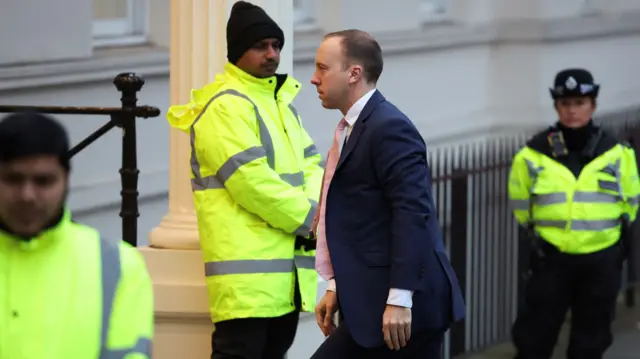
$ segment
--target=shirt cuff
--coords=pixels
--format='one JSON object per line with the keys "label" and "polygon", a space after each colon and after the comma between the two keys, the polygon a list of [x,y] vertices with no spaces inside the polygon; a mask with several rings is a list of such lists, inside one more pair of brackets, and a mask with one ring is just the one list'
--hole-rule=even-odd
{"label": "shirt cuff", "polygon": [[330,291],[336,292],[336,283],[334,278],[333,278],[329,280],[327,290]]}
{"label": "shirt cuff", "polygon": [[404,289],[391,288],[389,292],[387,303],[389,305],[393,305],[402,307],[411,308],[412,306],[412,301],[413,291]]}

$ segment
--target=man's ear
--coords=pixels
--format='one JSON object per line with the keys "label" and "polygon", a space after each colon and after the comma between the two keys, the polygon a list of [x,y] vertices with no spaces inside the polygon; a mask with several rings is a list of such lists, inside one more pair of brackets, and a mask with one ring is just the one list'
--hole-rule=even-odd
{"label": "man's ear", "polygon": [[355,83],[361,79],[363,75],[363,70],[361,66],[357,65],[352,65],[351,67],[350,65],[349,76],[349,83],[351,84]]}

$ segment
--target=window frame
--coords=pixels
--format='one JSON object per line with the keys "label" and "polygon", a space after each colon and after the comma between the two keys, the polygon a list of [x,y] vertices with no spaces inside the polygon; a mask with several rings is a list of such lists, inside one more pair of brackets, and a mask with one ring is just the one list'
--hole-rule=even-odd
{"label": "window frame", "polygon": [[[444,22],[450,20],[451,0],[420,0],[420,10],[423,15],[424,21],[430,23],[434,23]],[[433,9],[438,7],[442,7],[443,11],[432,11]],[[436,6],[433,5],[433,2],[437,2]]]}
{"label": "window frame", "polygon": [[601,10],[600,6],[600,2],[596,0],[582,0],[582,4],[580,9],[581,15],[591,15],[598,14]]}
{"label": "window frame", "polygon": [[119,19],[114,19],[92,20],[92,41],[94,47],[99,47],[120,46],[145,44],[148,40],[148,26],[149,4],[149,0],[125,0],[127,7],[127,16]]}
{"label": "window frame", "polygon": [[294,30],[297,31],[313,30],[316,26],[315,20],[313,14],[315,9],[314,6],[314,0],[300,0],[299,6],[294,6],[293,12],[294,22]]}

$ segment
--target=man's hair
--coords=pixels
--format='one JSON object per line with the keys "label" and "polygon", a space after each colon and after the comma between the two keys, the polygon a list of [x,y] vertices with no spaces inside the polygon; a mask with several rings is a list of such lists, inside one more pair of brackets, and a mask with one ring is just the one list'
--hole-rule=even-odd
{"label": "man's hair", "polygon": [[43,114],[34,112],[22,112],[9,115],[0,121],[0,163],[5,163],[27,157],[41,155],[51,155],[57,157],[62,165],[66,170],[70,170],[70,163],[68,154],[69,148],[69,141],[67,133],[63,126],[52,118]]}
{"label": "man's hair", "polygon": [[330,38],[337,37],[341,38],[341,43],[344,56],[347,61],[343,64],[345,68],[354,63],[358,63],[362,66],[365,80],[369,83],[376,84],[383,70],[383,61],[381,48],[378,43],[369,33],[355,29],[349,29],[330,33],[325,35],[325,39]]}

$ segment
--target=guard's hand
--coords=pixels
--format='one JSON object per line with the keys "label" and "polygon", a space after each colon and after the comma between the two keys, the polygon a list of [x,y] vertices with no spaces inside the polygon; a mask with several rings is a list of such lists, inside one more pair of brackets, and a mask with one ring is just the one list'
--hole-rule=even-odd
{"label": "guard's hand", "polygon": [[387,305],[383,317],[383,328],[382,328],[384,340],[390,350],[398,350],[406,346],[411,336],[411,323],[412,319],[411,314],[411,309],[404,307],[392,305]]}
{"label": "guard's hand", "polygon": [[322,332],[326,337],[332,334],[336,327],[334,320],[334,316],[338,309],[338,303],[337,294],[333,291],[326,290],[325,294],[317,305],[315,309],[317,323]]}

